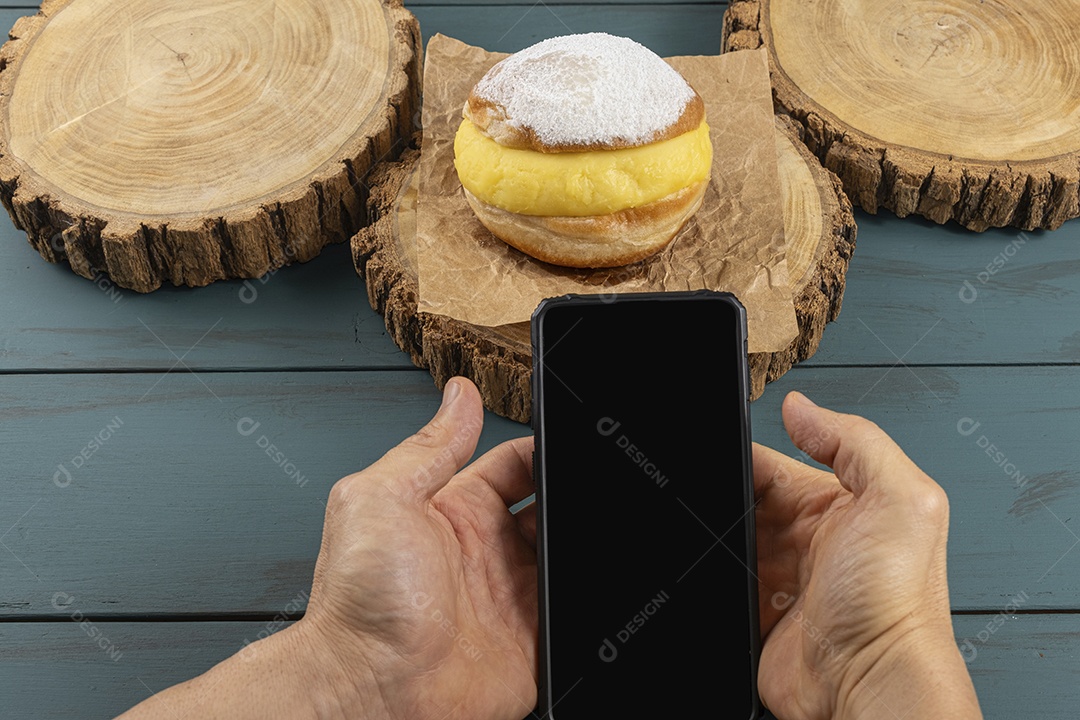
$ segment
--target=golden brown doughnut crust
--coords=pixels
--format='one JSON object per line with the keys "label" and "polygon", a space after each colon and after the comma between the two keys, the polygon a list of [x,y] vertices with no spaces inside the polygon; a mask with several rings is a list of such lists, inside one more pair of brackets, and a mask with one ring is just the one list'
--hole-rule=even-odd
{"label": "golden brown doughnut crust", "polygon": [[631,142],[623,141],[549,145],[541,142],[531,128],[514,127],[510,125],[504,108],[476,95],[474,88],[463,109],[463,116],[479,128],[481,132],[505,147],[551,153],[574,152],[635,147],[673,138],[695,129],[701,124],[705,116],[704,102],[696,91],[676,122],[658,132],[645,142]]}
{"label": "golden brown doughnut crust", "polygon": [[483,202],[463,188],[466,198],[479,220],[488,230],[508,244],[533,257],[557,265],[581,268],[615,267],[639,261],[661,250],[669,244],[685,223],[700,207],[708,182],[701,181],[649,204],[607,215],[580,217],[554,217],[532,216],[513,213]]}

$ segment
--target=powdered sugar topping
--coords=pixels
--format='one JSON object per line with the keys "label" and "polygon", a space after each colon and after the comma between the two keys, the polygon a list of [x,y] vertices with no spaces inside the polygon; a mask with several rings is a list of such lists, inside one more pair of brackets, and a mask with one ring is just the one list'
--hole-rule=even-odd
{"label": "powdered sugar topping", "polygon": [[492,68],[476,86],[475,95],[505,108],[508,125],[522,129],[531,129],[542,143],[549,145],[586,145],[619,142],[643,144],[677,121],[695,94],[683,77],[656,54],[631,39],[602,33],[588,33],[550,38],[508,57]]}

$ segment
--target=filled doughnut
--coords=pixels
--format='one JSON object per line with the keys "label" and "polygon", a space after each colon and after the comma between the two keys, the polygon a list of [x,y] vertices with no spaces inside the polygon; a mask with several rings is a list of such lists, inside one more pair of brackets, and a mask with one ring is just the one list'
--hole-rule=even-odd
{"label": "filled doughnut", "polygon": [[510,56],[494,66],[471,90],[454,143],[455,165],[466,198],[482,225],[508,244],[547,263],[584,268],[610,267],[636,262],[665,248],[699,207],[711,175],[712,147],[702,99],[683,77],[659,56],[632,40],[601,33],[553,37]]}

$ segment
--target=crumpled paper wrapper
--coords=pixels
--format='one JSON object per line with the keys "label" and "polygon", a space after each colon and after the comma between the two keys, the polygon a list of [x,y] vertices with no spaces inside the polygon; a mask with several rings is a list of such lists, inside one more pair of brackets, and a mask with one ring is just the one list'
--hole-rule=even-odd
{"label": "crumpled paper wrapper", "polygon": [[478,220],[467,203],[453,163],[453,143],[465,101],[476,82],[506,54],[490,52],[438,34],[429,40],[424,75],[423,122],[424,132],[417,206],[417,235],[419,291],[418,309],[486,327],[527,322],[542,299],[570,293],[587,294],[708,289],[733,292],[747,308],[749,353],[786,350],[798,332],[787,269],[781,196],[776,158],[772,99],[765,51],[745,51],[717,56],[676,57],[667,59],[704,98],[714,151],[712,178],[701,208],[663,252],[643,261],[618,268],[591,270],[565,268],[538,261],[494,238]]}

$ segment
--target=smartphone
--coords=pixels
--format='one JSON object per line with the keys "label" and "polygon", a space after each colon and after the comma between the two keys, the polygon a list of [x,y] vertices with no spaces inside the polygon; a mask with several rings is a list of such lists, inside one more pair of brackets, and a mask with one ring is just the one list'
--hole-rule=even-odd
{"label": "smartphone", "polygon": [[567,296],[543,301],[532,317],[534,466],[537,488],[540,633],[539,717],[545,720],[690,717],[755,718],[761,713],[756,684],[760,640],[759,635],[745,309],[731,293],[695,292]]}

